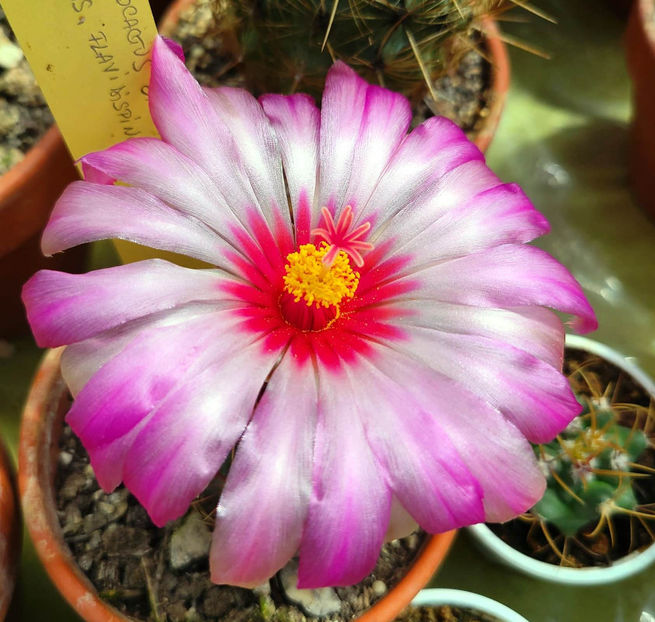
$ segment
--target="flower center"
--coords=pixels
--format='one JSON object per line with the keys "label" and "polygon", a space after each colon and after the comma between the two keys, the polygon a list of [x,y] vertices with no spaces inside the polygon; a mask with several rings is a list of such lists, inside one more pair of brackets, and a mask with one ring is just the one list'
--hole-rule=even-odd
{"label": "flower center", "polygon": [[322,308],[337,307],[343,298],[352,298],[359,283],[359,273],[352,270],[346,253],[340,250],[328,265],[323,259],[330,252],[330,246],[325,242],[318,248],[313,244],[307,244],[300,246],[297,252],[290,253],[287,257],[286,273],[283,278],[285,292],[292,295],[296,303],[303,301],[309,307]]}

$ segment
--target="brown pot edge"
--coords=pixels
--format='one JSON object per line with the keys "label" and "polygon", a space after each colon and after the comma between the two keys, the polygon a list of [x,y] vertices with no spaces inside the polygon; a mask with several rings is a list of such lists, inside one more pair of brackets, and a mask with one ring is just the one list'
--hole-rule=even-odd
{"label": "brown pot edge", "polygon": [[53,501],[54,496],[51,458],[52,428],[57,416],[58,405],[65,388],[59,372],[59,364],[63,348],[47,351],[37,371],[24,408],[20,431],[18,483],[25,522],[38,556],[51,580],[65,599],[83,619],[89,622],[128,622],[128,618],[100,599],[94,587],[77,566],[61,534]]}
{"label": "brown pot edge", "polygon": [[507,48],[500,35],[500,31],[496,21],[491,16],[485,16],[482,20],[481,31],[485,37],[491,58],[491,101],[488,114],[485,118],[473,141],[484,154],[487,150],[496,133],[506,101],[511,79],[511,67]]}
{"label": "brown pot edge", "polygon": [[[30,195],[34,188],[39,188],[40,194],[49,194],[53,203],[30,211],[35,213],[31,218],[29,227],[24,227],[20,235],[13,240],[0,242],[0,257],[17,248],[24,242],[42,229],[48,219],[50,209],[54,204],[55,199],[69,182],[76,178],[77,174],[58,127],[54,123],[27,153],[24,158],[4,174],[0,176],[0,225],[10,225],[15,218],[25,218],[24,209],[24,197]],[[42,188],[44,183],[52,187],[52,192],[48,193]],[[47,182],[52,179],[52,183]]]}

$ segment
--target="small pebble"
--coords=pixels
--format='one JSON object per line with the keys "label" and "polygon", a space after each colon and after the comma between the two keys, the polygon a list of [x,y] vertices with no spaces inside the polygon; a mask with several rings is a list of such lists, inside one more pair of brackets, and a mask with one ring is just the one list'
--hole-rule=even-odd
{"label": "small pebble", "polygon": [[102,501],[97,504],[97,509],[103,514],[107,516],[112,516],[115,511],[115,506],[105,501]]}
{"label": "small pebble", "polygon": [[404,542],[404,546],[410,549],[413,549],[418,547],[418,535],[415,533],[408,535]]}
{"label": "small pebble", "polygon": [[20,64],[24,57],[23,53],[20,47],[9,40],[6,36],[2,35],[0,39],[0,67],[7,69],[12,69],[16,67]]}
{"label": "small pebble", "polygon": [[91,568],[93,564],[93,556],[88,553],[82,553],[77,559],[78,563],[80,567],[83,571],[88,572]]}
{"label": "small pebble", "polygon": [[73,535],[79,531],[83,524],[81,513],[78,507],[72,503],[69,503],[66,507],[63,514],[62,531],[64,535]]}
{"label": "small pebble", "polygon": [[376,596],[381,596],[385,594],[387,590],[387,586],[384,582],[380,580],[377,580],[373,582],[372,586],[371,586],[373,591]]}
{"label": "small pebble", "polygon": [[103,543],[108,555],[119,556],[128,556],[139,557],[144,555],[150,550],[148,532],[142,529],[130,527],[113,523],[104,532],[102,536]]}
{"label": "small pebble", "polygon": [[279,573],[280,580],[284,591],[289,601],[298,605],[308,614],[316,616],[323,616],[335,613],[341,610],[341,601],[333,588],[307,589],[297,589],[298,577],[298,562],[292,559]]}
{"label": "small pebble", "polygon": [[171,537],[169,555],[171,567],[177,571],[208,555],[211,544],[211,532],[208,526],[197,512],[192,512],[185,518],[183,523],[173,533]]}
{"label": "small pebble", "polygon": [[117,560],[101,560],[95,572],[96,581],[105,582],[112,584],[117,584],[119,581],[119,564]]}
{"label": "small pebble", "polygon": [[65,500],[69,501],[75,499],[86,484],[86,479],[82,473],[72,472],[66,479],[59,492],[60,496]]}
{"label": "small pebble", "polygon": [[95,531],[105,526],[108,522],[107,517],[101,514],[97,513],[87,514],[83,520],[84,530],[87,534]]}
{"label": "small pebble", "polygon": [[87,551],[91,551],[98,548],[102,542],[102,534],[98,531],[94,531],[91,535],[87,543],[86,547],[85,547]]}

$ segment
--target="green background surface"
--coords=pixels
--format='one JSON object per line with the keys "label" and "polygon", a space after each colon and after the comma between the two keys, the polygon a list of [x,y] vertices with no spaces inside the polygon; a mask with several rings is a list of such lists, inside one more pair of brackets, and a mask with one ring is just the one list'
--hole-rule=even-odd
{"label": "green background surface", "polygon": [[[626,162],[630,109],[630,86],[625,67],[621,35],[626,23],[616,0],[540,0],[536,3],[558,19],[557,26],[535,18],[504,23],[503,30],[550,53],[550,61],[511,49],[512,83],[501,125],[488,154],[489,165],[506,181],[518,181],[552,223],[552,232],[539,243],[569,267],[585,288],[601,322],[595,337],[631,356],[648,372],[655,375],[655,288],[653,282],[655,259],[655,224],[643,214],[633,200],[628,187]],[[563,587],[531,579],[487,561],[462,532],[446,562],[430,585],[472,590],[502,601],[533,622],[638,622],[643,610],[655,615],[655,568],[617,584],[603,587]],[[41,567],[26,534],[18,586],[9,620],[69,622],[78,618],[56,592]],[[20,412],[33,373],[41,354],[27,337],[12,343],[13,353],[0,356],[0,429],[15,458]],[[102,243],[94,248],[93,265],[112,262],[112,251]]]}

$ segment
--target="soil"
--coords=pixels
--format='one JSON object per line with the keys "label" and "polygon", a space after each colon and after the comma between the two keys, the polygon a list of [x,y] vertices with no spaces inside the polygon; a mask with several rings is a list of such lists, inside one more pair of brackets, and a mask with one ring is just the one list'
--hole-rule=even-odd
{"label": "soil", "polygon": [[[414,107],[413,127],[433,115],[444,116],[452,120],[472,138],[489,112],[491,101],[491,66],[484,56],[485,50],[478,34],[473,34],[469,42],[470,51],[458,55],[459,61],[452,71],[435,81],[433,87],[438,99],[426,98]],[[187,67],[201,84],[212,87],[225,86],[247,87],[239,57],[239,45],[228,35],[230,26],[215,18],[211,8],[217,0],[196,0],[191,11],[187,10],[181,12],[179,21],[172,37],[181,44],[185,54]]]}
{"label": "soil", "polygon": [[[645,548],[653,543],[653,537],[640,521],[624,514],[617,514],[612,519],[615,535],[613,546],[606,528],[593,538],[587,537],[596,523],[579,531],[575,537],[566,539],[567,565],[576,567],[607,566],[632,552]],[[563,373],[567,375],[583,364],[587,371],[597,376],[602,387],[610,384],[614,387],[612,402],[619,404],[634,404],[648,408],[651,400],[647,391],[632,378],[610,363],[584,351],[567,348]],[[503,524],[487,524],[492,531],[515,549],[536,559],[560,566],[563,562],[548,543],[538,523],[516,519]],[[642,509],[655,507],[655,475],[633,480],[633,488]],[[655,424],[650,418],[643,427],[652,443],[639,458],[638,463],[655,470]],[[631,428],[636,416],[636,410],[626,410],[622,415],[622,424]],[[548,531],[560,547],[564,546],[564,536],[553,526],[548,525]],[[652,532],[655,528],[655,521],[650,521],[649,527]]]}
{"label": "soil", "polygon": [[436,100],[427,97],[416,109],[414,120],[414,125],[433,115],[445,116],[453,121],[468,134],[469,138],[473,137],[489,113],[490,100],[491,68],[490,64],[478,50],[482,48],[482,42],[472,41],[476,48],[464,54],[453,72],[440,78],[434,82],[434,89],[437,96]]}
{"label": "soil", "polygon": [[409,608],[395,620],[397,622],[500,622],[498,618],[470,609],[445,605],[438,607],[413,607]]}
{"label": "soil", "polygon": [[53,118],[37,85],[28,63],[19,47],[1,8],[0,11],[0,174],[3,174],[22,159],[27,152],[53,123]]}
{"label": "soil", "polygon": [[[211,510],[216,504],[220,483],[215,482],[200,497],[205,503],[196,503],[184,517],[162,528],[155,527],[134,497],[122,486],[108,495],[98,487],[86,451],[66,424],[62,432],[55,484],[58,517],[64,536],[78,564],[95,586],[100,596],[122,612],[137,619],[152,622],[210,621],[249,622],[304,622],[315,617],[306,614],[298,607],[288,603],[278,575],[255,590],[213,585],[209,579],[207,551],[191,555],[183,567],[172,567],[172,542],[181,526],[193,515],[201,522],[200,533],[208,538],[211,525]],[[357,586],[335,589],[330,596],[341,601],[339,612],[319,618],[325,622],[343,622],[351,620],[378,600],[402,578],[426,538],[422,532],[385,544],[375,571]]]}

